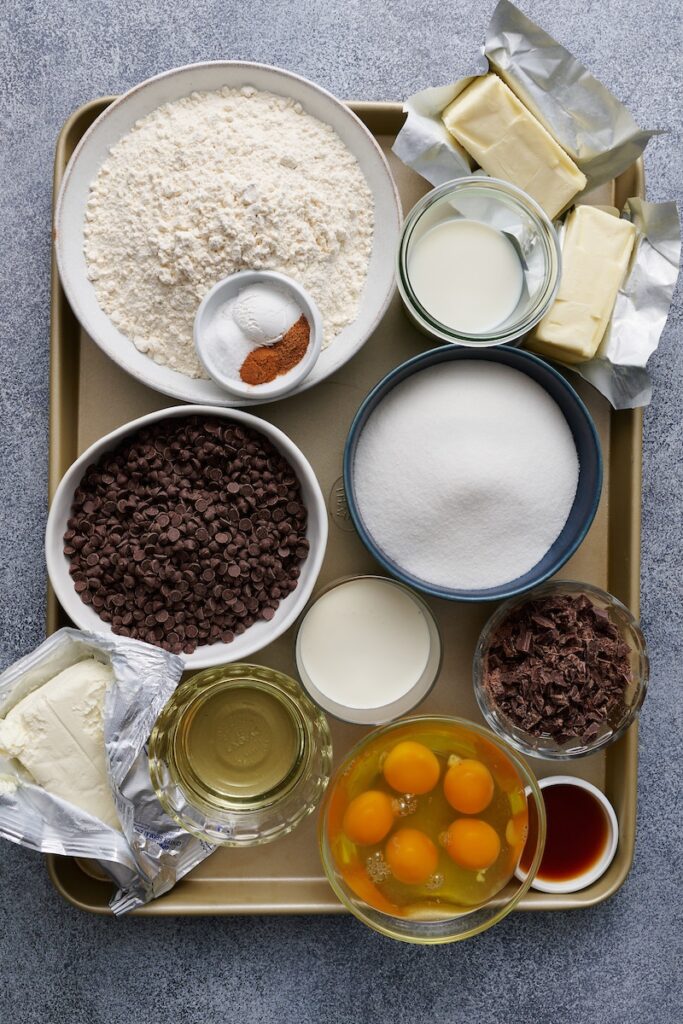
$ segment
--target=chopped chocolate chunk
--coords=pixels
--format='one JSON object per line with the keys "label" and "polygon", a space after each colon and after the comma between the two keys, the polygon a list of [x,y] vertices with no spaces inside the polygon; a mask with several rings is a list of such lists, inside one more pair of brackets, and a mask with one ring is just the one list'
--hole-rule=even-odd
{"label": "chopped chocolate chunk", "polygon": [[625,694],[632,677],[629,646],[623,641],[619,628],[612,621],[607,610],[597,606],[584,595],[575,596],[561,594],[528,601],[513,610],[492,636],[483,666],[483,686],[491,703],[517,727],[536,737],[549,736],[559,743],[578,739],[588,743],[621,718],[625,709]]}

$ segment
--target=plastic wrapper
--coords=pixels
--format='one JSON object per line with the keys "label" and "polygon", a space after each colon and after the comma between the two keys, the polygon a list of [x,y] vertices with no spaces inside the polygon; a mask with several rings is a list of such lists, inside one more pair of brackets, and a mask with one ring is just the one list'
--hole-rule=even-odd
{"label": "plastic wrapper", "polygon": [[179,879],[213,851],[213,847],[189,835],[165,814],[151,786],[145,745],[156,718],[178,684],[184,668],[181,658],[139,641],[64,628],[55,633],[38,648],[0,674],[0,717],[4,717],[20,700],[66,668],[90,656],[111,665],[114,677],[105,695],[103,723],[107,766],[121,832],[27,780],[16,762],[0,757],[0,836],[34,850],[98,860],[119,887],[110,904],[115,914],[122,914],[169,890]]}
{"label": "plastic wrapper", "polygon": [[[473,173],[482,174],[444,126],[440,116],[445,107],[472,82],[474,77],[492,71],[498,74],[574,160],[588,180],[587,192],[620,174],[640,156],[653,133],[640,129],[625,106],[586,70],[572,55],[507,0],[500,0],[489,24],[482,56],[473,59],[455,83],[423,90],[405,101],[406,121],[392,149],[399,158],[434,185]],[[623,212],[639,227],[639,242],[600,349],[592,361],[570,367],[592,383],[617,409],[645,405],[651,400],[651,382],[644,366],[657,346],[666,320],[680,262],[680,228],[676,206],[672,203],[650,204],[631,198]]]}

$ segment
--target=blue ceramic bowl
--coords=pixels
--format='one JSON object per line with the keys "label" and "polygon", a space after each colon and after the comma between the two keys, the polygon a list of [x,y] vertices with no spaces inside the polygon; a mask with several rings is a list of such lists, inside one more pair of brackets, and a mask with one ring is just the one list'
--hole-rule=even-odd
{"label": "blue ceramic bowl", "polygon": [[[492,347],[481,350],[455,347],[450,344],[421,354],[398,366],[380,381],[364,400],[353,421],[346,442],[343,468],[346,497],[353,522],[365,546],[386,570],[404,583],[432,596],[461,601],[482,601],[506,599],[529,590],[553,575],[566,563],[584,539],[596,513],[602,488],[602,462],[599,438],[590,414],[576,392],[560,373],[544,361],[528,352],[506,346]],[[353,468],[358,440],[367,421],[384,397],[398,384],[412,375],[436,364],[453,360],[485,360],[503,364],[526,374],[546,390],[561,409],[571,430],[579,458],[579,477],[576,496],[566,523],[560,535],[542,559],[528,573],[498,587],[475,590],[457,590],[434,585],[408,573],[386,555],[377,541],[365,526],[356,501]]]}

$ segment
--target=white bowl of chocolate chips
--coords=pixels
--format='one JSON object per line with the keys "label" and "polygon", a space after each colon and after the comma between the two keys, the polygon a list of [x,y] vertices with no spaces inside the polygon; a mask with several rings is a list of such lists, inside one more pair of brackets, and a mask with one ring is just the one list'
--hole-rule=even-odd
{"label": "white bowl of chocolate chips", "polygon": [[181,406],[158,411],[123,425],[88,448],[63,476],[52,503],[46,529],[46,558],[49,577],[62,608],[79,628],[134,637],[179,653],[193,670],[245,659],[272,642],[293,623],[309,599],[321,567],[327,540],[327,512],[314,470],[298,447],[280,429],[250,414],[208,406]]}

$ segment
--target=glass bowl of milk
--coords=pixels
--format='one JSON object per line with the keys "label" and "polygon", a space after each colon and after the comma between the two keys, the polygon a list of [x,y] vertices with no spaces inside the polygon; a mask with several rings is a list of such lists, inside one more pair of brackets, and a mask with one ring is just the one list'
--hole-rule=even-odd
{"label": "glass bowl of milk", "polygon": [[548,217],[533,199],[517,187],[497,179],[475,175],[446,182],[422,197],[405,220],[398,256],[398,286],[409,317],[422,332],[435,339],[470,346],[487,346],[512,342],[526,334],[542,318],[556,296],[561,272],[561,251],[557,233]]}

